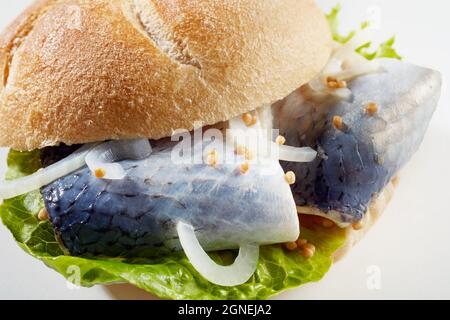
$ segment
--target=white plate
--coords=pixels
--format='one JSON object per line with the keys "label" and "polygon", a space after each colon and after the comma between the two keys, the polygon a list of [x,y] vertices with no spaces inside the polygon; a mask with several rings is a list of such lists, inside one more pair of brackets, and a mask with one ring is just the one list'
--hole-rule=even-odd
{"label": "white plate", "polygon": [[[346,259],[335,265],[321,282],[308,285],[283,294],[278,298],[293,299],[377,299],[450,298],[450,210],[446,202],[450,197],[449,185],[450,179],[450,98],[446,89],[439,107],[420,151],[403,171],[400,185],[392,202],[384,216],[365,238],[357,245]],[[343,7],[342,28],[347,29],[366,19],[368,14],[380,18],[380,40],[396,33],[398,41],[398,49],[409,61],[439,69],[447,79],[450,75],[450,44],[447,40],[450,23],[447,15],[450,10],[450,2],[438,0],[393,0],[339,0]],[[55,272],[46,268],[43,264],[28,256],[15,244],[6,228],[0,225],[0,299],[73,299],[148,298],[147,294],[128,286],[118,286],[108,289],[101,286],[89,289],[70,289],[63,278]],[[24,0],[0,1],[0,25],[1,29],[24,7],[32,1]],[[324,8],[331,8],[330,0],[318,0]],[[378,278],[380,286],[375,286],[374,278]],[[1,170],[4,171],[3,156]]]}

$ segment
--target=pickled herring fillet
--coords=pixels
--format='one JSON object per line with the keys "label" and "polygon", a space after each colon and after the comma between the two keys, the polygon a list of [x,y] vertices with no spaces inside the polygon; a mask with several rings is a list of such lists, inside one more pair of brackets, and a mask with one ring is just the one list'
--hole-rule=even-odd
{"label": "pickled herring fillet", "polygon": [[316,96],[305,87],[295,92],[284,100],[274,105],[274,125],[286,139],[286,143],[293,146],[309,146],[317,149],[320,155],[313,163],[296,163],[282,162],[283,169],[294,171],[297,176],[297,183],[292,186],[295,200],[298,206],[318,209],[321,214],[342,225],[360,221],[367,211],[371,199],[376,196],[410,159],[420,146],[439,100],[442,80],[438,72],[417,66],[392,60],[381,60],[382,72],[359,77],[348,84],[353,96],[350,101],[339,101],[333,97]]}
{"label": "pickled herring fillet", "polygon": [[85,167],[41,189],[50,219],[61,242],[71,255],[82,255],[122,257],[150,256],[181,250],[175,226],[179,220],[192,225],[203,248],[208,251],[238,248],[240,244],[251,243],[259,245],[279,243],[296,240],[299,235],[299,224],[294,199],[280,164],[275,160],[257,164],[251,164],[247,173],[243,174],[240,169],[241,162],[220,164],[213,166],[206,164],[174,164],[171,158],[173,143],[161,141],[153,143],[154,151],[148,158],[138,161],[119,161],[127,174],[124,180],[112,180],[98,179]]}

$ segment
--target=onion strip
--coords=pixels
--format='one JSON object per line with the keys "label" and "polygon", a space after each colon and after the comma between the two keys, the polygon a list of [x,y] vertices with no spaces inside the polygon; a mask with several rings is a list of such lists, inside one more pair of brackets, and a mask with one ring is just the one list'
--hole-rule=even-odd
{"label": "onion strip", "polygon": [[82,147],[71,155],[60,161],[46,168],[44,168],[31,175],[11,181],[5,181],[0,184],[0,199],[9,199],[31,192],[51,183],[52,182],[77,170],[85,165],[85,159],[90,150],[96,145],[89,144]]}
{"label": "onion strip", "polygon": [[350,88],[341,88],[337,89],[328,87],[327,80],[329,78],[335,78],[340,81],[351,81],[356,78],[362,76],[375,73],[382,71],[380,65],[377,61],[369,61],[356,52],[357,49],[370,41],[372,30],[368,29],[365,29],[358,32],[350,41],[343,45],[337,44],[335,50],[327,64],[319,75],[308,83],[311,89],[319,94],[330,95],[342,100],[349,100],[353,97]]}
{"label": "onion strip", "polygon": [[222,286],[235,286],[243,284],[249,280],[256,270],[259,257],[259,246],[254,244],[244,244],[240,246],[239,254],[234,263],[229,266],[221,266],[214,262],[208,255],[201,246],[195,234],[194,228],[190,225],[186,224],[182,222],[178,222],[177,227],[178,236],[185,253],[193,267],[207,280],[212,283]]}
{"label": "onion strip", "polygon": [[311,162],[315,160],[317,156],[317,152],[311,148],[307,147],[302,148],[300,147],[295,147],[284,145],[277,145],[274,143],[278,149],[278,158],[280,161],[297,162]]}
{"label": "onion strip", "polygon": [[126,176],[126,172],[120,164],[115,162],[127,159],[132,160],[140,160],[149,156],[152,152],[152,148],[148,139],[138,139],[134,140],[125,140],[111,141],[101,144],[90,151],[86,157],[86,163],[91,171],[95,175],[99,178],[105,179],[118,180],[122,179]]}
{"label": "onion strip", "polygon": [[[259,158],[266,158],[270,157],[274,160],[293,162],[299,162],[301,163],[314,161],[317,156],[317,152],[311,148],[307,147],[296,147],[284,145],[280,145],[269,140],[267,132],[273,128],[265,128],[261,127],[259,121],[258,121],[256,125],[250,128],[245,125],[241,116],[229,120],[229,128],[231,129],[228,133],[228,138],[232,144],[243,145],[248,148],[251,152]],[[257,142],[262,142],[260,141],[267,143],[268,148],[263,147]],[[237,136],[237,134],[243,134],[243,136]],[[251,139],[253,143],[249,143]],[[270,119],[272,114],[270,112]]]}

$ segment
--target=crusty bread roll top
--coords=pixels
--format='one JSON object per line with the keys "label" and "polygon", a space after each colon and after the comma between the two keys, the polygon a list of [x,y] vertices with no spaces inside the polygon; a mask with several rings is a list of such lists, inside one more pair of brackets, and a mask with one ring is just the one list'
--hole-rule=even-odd
{"label": "crusty bread roll top", "polygon": [[45,1],[41,0],[36,2],[14,21],[0,37],[0,68],[3,76],[0,82],[0,145],[20,150],[30,150],[64,143],[68,145],[113,139],[146,138],[155,139],[170,136],[176,128],[192,129],[195,120],[209,126],[285,97],[296,88],[312,79],[323,67],[329,58],[332,42],[325,16],[312,0],[175,0],[167,1],[145,0],[79,0]]}

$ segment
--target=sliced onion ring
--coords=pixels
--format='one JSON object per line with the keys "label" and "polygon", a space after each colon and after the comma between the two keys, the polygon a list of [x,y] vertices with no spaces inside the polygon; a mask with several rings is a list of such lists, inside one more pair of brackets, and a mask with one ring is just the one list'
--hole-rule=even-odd
{"label": "sliced onion ring", "polygon": [[4,199],[8,199],[16,197],[38,189],[58,179],[71,173],[84,166],[86,156],[95,145],[93,144],[89,144],[82,147],[71,155],[60,161],[46,168],[42,169],[31,175],[11,181],[7,181],[0,183],[0,198]]}
{"label": "sliced onion ring", "polygon": [[348,68],[334,73],[330,73],[326,75],[329,76],[334,77],[340,80],[343,80],[348,81],[358,77],[370,74],[379,72],[381,69],[381,65],[376,62],[371,62],[367,61],[357,66],[353,66],[352,68]]}
{"label": "sliced onion ring", "polygon": [[259,257],[259,246],[254,244],[244,244],[240,246],[239,254],[234,263],[229,266],[222,266],[215,263],[208,255],[201,246],[195,234],[194,228],[190,225],[181,222],[177,222],[177,230],[180,242],[190,262],[197,271],[207,280],[212,283],[222,286],[236,286],[244,283],[249,280],[256,270]]}
{"label": "sliced onion ring", "polygon": [[280,161],[297,162],[311,162],[315,160],[317,156],[317,152],[311,148],[307,147],[302,148],[283,145],[279,145],[274,143],[278,149],[278,157]]}
{"label": "sliced onion ring", "polygon": [[96,173],[100,169],[103,174],[99,178],[114,180],[119,180],[124,178],[126,174],[124,168],[119,164],[114,162],[127,159],[132,160],[139,160],[147,157],[152,153],[152,149],[148,139],[137,139],[133,140],[125,140],[111,141],[101,144],[90,151],[86,157],[86,163],[92,173]]}
{"label": "sliced onion ring", "polygon": [[332,95],[342,100],[350,101],[352,98],[352,93],[350,89],[346,88],[339,88],[341,89],[337,89],[331,92]]}

